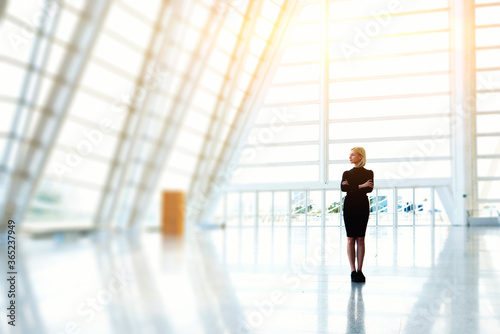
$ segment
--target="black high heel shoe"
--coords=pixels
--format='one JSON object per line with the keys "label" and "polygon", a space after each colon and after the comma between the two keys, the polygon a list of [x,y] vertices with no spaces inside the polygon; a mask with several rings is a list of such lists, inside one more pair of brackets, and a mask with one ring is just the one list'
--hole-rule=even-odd
{"label": "black high heel shoe", "polygon": [[351,274],[351,282],[358,282],[358,275],[356,271],[352,271]]}

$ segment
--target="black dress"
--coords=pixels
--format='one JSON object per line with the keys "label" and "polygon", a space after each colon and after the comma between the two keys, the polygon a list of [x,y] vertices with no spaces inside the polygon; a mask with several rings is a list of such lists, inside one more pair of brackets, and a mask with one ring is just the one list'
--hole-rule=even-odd
{"label": "black dress", "polygon": [[347,193],[343,206],[343,213],[345,226],[348,237],[364,237],[369,217],[369,201],[366,194],[372,191],[373,187],[367,187],[359,189],[358,185],[362,184],[371,179],[373,182],[373,171],[365,169],[364,167],[357,167],[344,172],[342,178],[342,182],[346,180],[348,181],[349,185],[341,185],[341,190]]}

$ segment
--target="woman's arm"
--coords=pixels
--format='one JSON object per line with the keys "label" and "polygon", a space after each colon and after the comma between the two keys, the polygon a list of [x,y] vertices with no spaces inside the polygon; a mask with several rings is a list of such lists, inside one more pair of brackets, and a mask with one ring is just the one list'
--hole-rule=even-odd
{"label": "woman's arm", "polygon": [[344,172],[342,176],[341,189],[344,192],[349,192],[356,191],[359,189],[358,185],[350,185],[347,180],[346,176],[346,172]]}
{"label": "woman's arm", "polygon": [[371,172],[371,179],[360,185],[359,184],[360,191],[362,191],[364,193],[369,193],[373,191],[374,185],[373,181],[374,179],[374,174],[372,170]]}

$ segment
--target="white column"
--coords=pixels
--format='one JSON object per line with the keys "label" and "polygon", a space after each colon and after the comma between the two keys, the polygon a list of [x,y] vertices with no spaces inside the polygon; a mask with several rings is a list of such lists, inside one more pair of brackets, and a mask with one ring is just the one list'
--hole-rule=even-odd
{"label": "white column", "polygon": [[394,213],[393,220],[393,226],[395,229],[398,225],[398,193],[397,188],[393,188],[393,215]]}
{"label": "white column", "polygon": [[476,205],[475,177],[476,173],[476,167],[475,104],[475,90],[476,86],[475,73],[475,58],[474,17],[475,13],[473,0],[452,1],[450,17],[451,21],[451,102],[451,121],[450,128],[452,141],[451,145],[452,159],[452,193],[454,206],[451,218],[452,224],[467,225],[466,210],[474,209]]}

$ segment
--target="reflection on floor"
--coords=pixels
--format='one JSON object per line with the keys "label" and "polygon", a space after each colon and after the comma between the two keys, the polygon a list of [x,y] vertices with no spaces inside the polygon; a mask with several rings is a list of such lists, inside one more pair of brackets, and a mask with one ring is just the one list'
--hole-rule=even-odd
{"label": "reflection on floor", "polygon": [[[225,230],[201,230],[181,240],[161,238],[157,233],[145,233],[141,235],[92,235],[84,237],[59,236],[48,239],[21,239],[18,243],[18,321],[15,332],[3,319],[0,328],[2,333],[225,333],[500,333],[500,229],[491,228],[419,227],[369,227],[366,240],[367,248],[364,271],[367,278],[366,284],[351,284],[345,249],[345,231],[341,227],[277,228],[229,228]],[[5,311],[7,284],[3,279],[0,305]]]}

